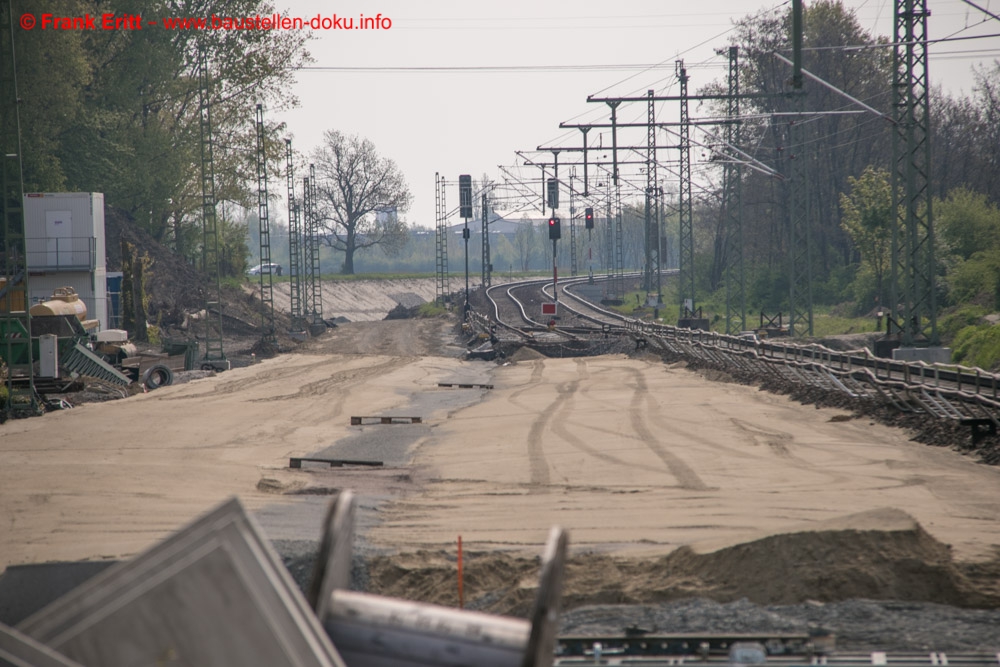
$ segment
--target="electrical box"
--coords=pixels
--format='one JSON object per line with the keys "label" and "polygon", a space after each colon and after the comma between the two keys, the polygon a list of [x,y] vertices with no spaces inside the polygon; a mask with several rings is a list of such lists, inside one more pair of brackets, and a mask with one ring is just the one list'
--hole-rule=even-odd
{"label": "electrical box", "polygon": [[40,371],[39,376],[45,378],[59,378],[58,343],[58,336],[54,334],[42,334],[39,338],[39,365]]}

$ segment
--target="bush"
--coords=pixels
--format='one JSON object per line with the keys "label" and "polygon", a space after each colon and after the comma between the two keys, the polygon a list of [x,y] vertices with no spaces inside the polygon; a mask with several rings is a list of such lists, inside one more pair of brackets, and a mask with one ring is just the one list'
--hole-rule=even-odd
{"label": "bush", "polygon": [[968,260],[957,264],[948,275],[947,280],[950,298],[956,303],[966,303],[972,301],[991,305],[995,308],[1000,308],[1000,251],[995,250],[990,252],[982,252],[976,253]]}
{"label": "bush", "polygon": [[1000,327],[988,325],[979,326],[968,326],[962,329],[955,338],[953,346],[953,361],[968,366],[976,366],[990,371],[1000,365]]}
{"label": "bush", "polygon": [[947,343],[954,340],[960,331],[966,328],[981,324],[983,318],[987,313],[986,309],[977,305],[966,305],[940,318],[938,323],[939,327],[939,331],[943,342]]}
{"label": "bush", "polygon": [[417,312],[419,318],[433,318],[442,316],[447,314],[448,312],[447,308],[439,304],[436,302],[430,302],[420,305]]}

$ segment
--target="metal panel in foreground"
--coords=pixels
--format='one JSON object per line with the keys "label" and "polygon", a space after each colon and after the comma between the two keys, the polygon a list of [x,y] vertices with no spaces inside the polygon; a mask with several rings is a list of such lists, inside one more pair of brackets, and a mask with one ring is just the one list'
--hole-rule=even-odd
{"label": "metal panel in foreground", "polygon": [[0,667],[80,667],[79,663],[74,662],[62,656],[36,641],[0,623]]}
{"label": "metal panel in foreground", "polygon": [[527,621],[377,596],[351,591],[337,590],[332,595],[325,623],[327,630],[347,663],[353,667],[459,667],[470,665],[481,667],[520,667],[531,630]]}
{"label": "metal panel in foreground", "polygon": [[344,665],[278,556],[238,500],[232,499],[133,560],[112,567],[22,622],[17,629],[82,664],[109,667],[155,664],[233,666],[253,665],[339,667]]}
{"label": "metal panel in foreground", "polygon": [[[322,616],[326,630],[350,667],[461,667],[472,665],[479,667],[549,667],[553,662],[567,549],[567,536],[561,528],[554,527],[550,532],[542,560],[539,588],[530,621],[461,610],[335,589]],[[348,514],[351,507],[338,499],[337,503]]]}

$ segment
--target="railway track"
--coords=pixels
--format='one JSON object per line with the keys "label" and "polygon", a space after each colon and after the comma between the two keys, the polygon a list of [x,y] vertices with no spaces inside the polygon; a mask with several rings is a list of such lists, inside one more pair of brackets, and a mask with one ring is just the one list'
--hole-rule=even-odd
{"label": "railway track", "polygon": [[640,344],[674,355],[697,359],[725,370],[740,370],[760,376],[777,376],[796,384],[891,405],[903,412],[922,413],[971,427],[974,441],[985,435],[995,435],[1000,429],[1000,376],[981,369],[955,365],[900,361],[876,357],[869,350],[835,351],[821,345],[790,340],[755,340],[712,332],[692,330],[630,318],[594,303],[600,296],[602,278],[577,277],[558,283],[559,311],[553,325],[542,321],[541,303],[553,301],[552,280],[538,279],[494,287],[487,290],[492,312],[480,324],[500,331],[505,340],[532,343],[568,343],[581,348],[596,338],[630,336]]}
{"label": "railway track", "polygon": [[[561,280],[558,285],[558,312],[556,317],[541,314],[542,303],[553,303],[552,281],[548,279],[538,279],[491,287],[485,292],[490,302],[491,317],[500,325],[508,329],[515,329],[522,333],[549,332],[572,339],[595,334],[605,334],[612,330],[622,334],[627,334],[626,318],[620,314],[598,306],[592,301],[602,294],[601,284],[608,278],[603,276],[592,279],[588,277],[577,277]],[[639,274],[626,274],[627,278],[635,277]],[[582,295],[573,290],[587,293]]]}

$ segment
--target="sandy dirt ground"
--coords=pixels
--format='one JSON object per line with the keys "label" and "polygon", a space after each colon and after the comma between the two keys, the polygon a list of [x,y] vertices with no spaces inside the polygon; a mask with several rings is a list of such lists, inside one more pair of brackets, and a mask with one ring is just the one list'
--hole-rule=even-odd
{"label": "sandy dirt ground", "polygon": [[[401,302],[409,308],[414,297],[427,303],[436,299],[436,279],[400,279],[374,281],[368,280],[328,280],[323,282],[321,291],[324,317],[330,318],[343,317],[352,322],[373,321],[382,320],[388,312]],[[290,282],[274,282],[274,299],[276,308],[286,311],[290,310]],[[457,288],[457,284],[453,280],[452,288]]]}
{"label": "sandy dirt ground", "polygon": [[[1000,544],[1000,469],[981,465],[957,453],[909,441],[906,433],[740,385],[710,381],[680,365],[616,356],[544,360],[520,353],[507,366],[461,361],[447,320],[347,324],[287,355],[212,377],[122,400],[0,425],[0,566],[47,561],[130,557],[228,497],[237,494],[274,539],[316,539],[327,493],[340,487],[358,488],[364,513],[361,540],[380,553],[451,552],[459,534],[469,552],[503,551],[525,558],[539,554],[550,525],[567,527],[574,555],[637,557],[651,563],[685,545],[681,560],[764,537],[807,531],[927,531],[931,561],[943,551],[964,562],[984,562],[997,555]],[[385,469],[287,468],[289,457],[318,453],[346,458],[376,456],[385,461]],[[349,416],[417,414],[423,425],[349,426]],[[439,382],[494,382],[493,390],[441,388]],[[410,566],[401,555],[394,574]]]}
{"label": "sandy dirt ground", "polygon": [[461,533],[464,543],[485,548],[537,548],[551,524],[568,528],[575,549],[602,552],[662,554],[687,544],[703,552],[777,533],[805,530],[848,515],[888,508],[904,510],[962,559],[990,558],[1000,541],[1000,472],[955,453],[911,442],[903,432],[866,421],[846,420],[843,411],[810,408],[748,386],[709,381],[683,368],[625,358],[599,357],[522,361],[495,371],[496,387],[484,401],[453,416],[414,455],[422,491],[392,504],[371,540],[392,546],[427,547],[447,543]]}

